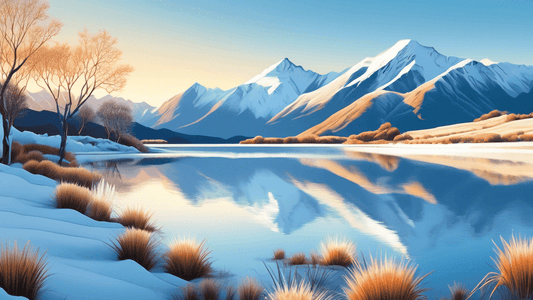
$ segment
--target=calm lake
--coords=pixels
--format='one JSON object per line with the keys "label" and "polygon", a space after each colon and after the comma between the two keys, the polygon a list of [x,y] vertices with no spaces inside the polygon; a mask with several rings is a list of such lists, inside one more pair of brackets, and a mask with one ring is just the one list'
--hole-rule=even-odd
{"label": "calm lake", "polygon": [[[118,190],[115,205],[119,210],[128,206],[140,206],[154,212],[154,218],[162,228],[165,244],[176,238],[193,236],[200,240],[206,239],[206,245],[212,251],[213,267],[231,280],[237,281],[246,276],[256,277],[268,286],[271,282],[264,264],[275,266],[271,260],[274,249],[283,248],[288,255],[303,251],[308,254],[319,249],[320,241],[336,236],[348,238],[357,245],[358,256],[371,257],[391,256],[410,259],[418,268],[417,275],[433,272],[422,282],[430,290],[425,293],[430,299],[449,295],[448,285],[458,282],[471,289],[489,272],[494,271],[493,262],[495,244],[501,247],[500,236],[508,240],[512,234],[529,237],[533,236],[533,164],[493,159],[427,155],[419,155],[406,158],[361,152],[357,147],[252,147],[241,146],[209,147],[160,146],[162,153],[126,156],[92,156],[89,166],[105,174]],[[343,286],[342,276],[333,279],[337,285]]]}

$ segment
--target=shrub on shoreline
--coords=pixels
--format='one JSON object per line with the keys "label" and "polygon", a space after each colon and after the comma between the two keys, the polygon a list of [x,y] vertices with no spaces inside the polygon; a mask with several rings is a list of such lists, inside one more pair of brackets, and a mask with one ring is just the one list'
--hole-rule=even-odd
{"label": "shrub on shoreline", "polygon": [[304,252],[299,252],[294,254],[287,259],[287,263],[290,265],[303,265],[307,263],[307,261],[306,256]]}
{"label": "shrub on shoreline", "polygon": [[133,228],[128,228],[124,233],[119,236],[115,242],[113,242],[111,246],[117,255],[117,260],[125,260],[130,259],[136,262],[147,270],[149,271],[157,264],[157,249],[159,242],[152,233],[144,230]]}
{"label": "shrub on shoreline", "polygon": [[239,300],[260,300],[262,295],[264,291],[264,288],[254,279],[248,277],[241,281],[241,282],[238,287],[237,292],[239,296]]}
{"label": "shrub on shoreline", "polygon": [[283,249],[279,248],[274,251],[274,254],[273,259],[276,260],[281,260],[285,259],[285,251]]}
{"label": "shrub on shoreline", "polygon": [[4,289],[9,295],[26,297],[30,300],[36,299],[48,276],[47,262],[44,257],[44,254],[40,256],[36,250],[31,249],[28,242],[22,249],[18,248],[16,241],[11,248],[7,244],[0,247],[0,287]]}
{"label": "shrub on shoreline", "polygon": [[175,241],[170,247],[170,248],[165,255],[165,268],[166,272],[188,281],[202,277],[209,276],[212,272],[211,262],[207,256],[211,253],[204,247],[205,243],[205,240],[198,244],[194,239],[188,238]]}
{"label": "shrub on shoreline", "polygon": [[135,148],[141,152],[144,153],[148,153],[149,149],[139,140],[135,137],[129,134],[125,134],[120,137],[119,143],[126,146],[130,146]]}

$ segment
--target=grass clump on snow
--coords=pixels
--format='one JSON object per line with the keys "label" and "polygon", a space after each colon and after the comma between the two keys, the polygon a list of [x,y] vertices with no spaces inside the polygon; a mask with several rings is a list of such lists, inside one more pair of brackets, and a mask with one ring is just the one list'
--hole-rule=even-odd
{"label": "grass clump on snow", "polygon": [[337,265],[341,266],[346,267],[350,266],[356,259],[355,255],[356,251],[355,245],[351,242],[345,239],[340,239],[338,237],[334,238],[329,238],[324,242],[322,242],[320,246],[321,252],[321,257],[320,262],[324,265]]}
{"label": "grass clump on snow", "polygon": [[93,219],[99,221],[111,221],[111,215],[113,211],[111,203],[115,196],[115,187],[107,183],[103,180],[101,180],[98,185],[93,186],[93,199],[89,206],[87,213],[88,216]]}
{"label": "grass clump on snow", "polygon": [[199,289],[200,293],[202,296],[203,300],[217,300],[221,299],[221,294],[222,288],[221,284],[220,284],[215,281],[211,279],[204,279],[199,285]]}
{"label": "grass clump on snow", "polygon": [[24,246],[22,250],[18,248],[15,241],[13,247],[6,245],[0,247],[0,287],[4,289],[8,294],[15,296],[22,296],[32,300],[36,298],[43,286],[45,281],[49,275],[47,273],[47,263],[43,255],[39,256],[38,251],[31,250],[29,243]]}
{"label": "grass clump on snow", "polygon": [[239,299],[242,300],[260,300],[262,295],[264,291],[264,288],[254,279],[247,277],[240,283],[238,287],[238,291]]}
{"label": "grass clump on snow", "polygon": [[371,257],[370,265],[363,265],[355,260],[355,267],[350,270],[349,276],[345,278],[347,286],[344,290],[347,300],[373,300],[378,299],[401,300],[418,300],[425,299],[422,293],[427,290],[421,287],[421,281],[430,274],[415,278],[416,267],[409,266],[409,264],[404,262],[397,262],[391,259],[386,258],[380,261],[376,260]]}
{"label": "grass clump on snow", "polygon": [[212,271],[211,263],[208,257],[210,253],[204,246],[205,244],[205,240],[200,243],[196,242],[194,239],[188,238],[174,241],[165,255],[165,269],[168,273],[188,281],[198,278],[210,275]]}
{"label": "grass clump on snow", "polygon": [[43,161],[39,162],[34,160],[31,160],[23,165],[23,169],[31,173],[45,176],[49,178],[63,182],[74,183],[91,189],[93,185],[101,180],[102,176],[99,174],[80,167],[72,168],[60,166],[50,161]]}
{"label": "grass clump on snow", "polygon": [[55,202],[57,208],[65,209],[72,209],[77,211],[83,214],[85,214],[89,205],[93,200],[93,195],[91,191],[87,188],[71,183],[61,183],[56,187],[54,196]]}
{"label": "grass clump on snow", "polygon": [[111,246],[118,256],[118,260],[125,260],[130,259],[136,262],[147,270],[151,270],[157,263],[157,248],[159,243],[155,236],[150,232],[141,229],[129,228],[115,240]]}
{"label": "grass clump on snow", "polygon": [[479,288],[483,288],[494,285],[490,297],[498,288],[503,287],[512,299],[529,299],[533,298],[533,239],[524,239],[520,237],[518,239],[512,236],[509,242],[501,238],[503,245],[503,250],[496,246],[497,258],[492,260],[495,262],[497,271],[488,273],[480,284]]}
{"label": "grass clump on snow", "polygon": [[191,284],[187,284],[186,286],[181,288],[181,293],[179,293],[175,295],[170,299],[174,300],[200,300],[200,295],[198,290],[195,286]]}
{"label": "grass clump on snow", "polygon": [[151,219],[153,214],[146,211],[140,208],[127,208],[120,213],[117,222],[128,228],[135,228],[144,230],[152,232],[158,231],[159,229]]}

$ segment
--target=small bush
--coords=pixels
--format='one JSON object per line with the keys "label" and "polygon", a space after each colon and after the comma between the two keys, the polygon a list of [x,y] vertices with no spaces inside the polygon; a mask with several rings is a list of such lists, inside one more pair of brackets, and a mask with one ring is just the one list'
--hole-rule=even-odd
{"label": "small bush", "polygon": [[59,208],[73,209],[83,214],[85,214],[89,205],[93,199],[93,193],[88,189],[79,185],[70,183],[61,183],[56,187],[55,191],[54,198],[56,202],[56,207]]}
{"label": "small bush", "polygon": [[496,110],[494,110],[486,114],[484,114],[478,118],[474,119],[473,123],[474,122],[477,122],[500,116],[509,113],[507,112],[503,112]]}
{"label": "small bush", "polygon": [[264,291],[264,288],[254,279],[247,277],[239,284],[238,289],[239,300],[260,300],[262,295]]}
{"label": "small bush", "polygon": [[148,153],[149,149],[139,140],[135,137],[131,135],[127,134],[123,134],[125,135],[122,135],[119,141],[119,143],[126,146],[130,146],[135,148],[141,152],[144,153]]}
{"label": "small bush", "polygon": [[337,265],[341,266],[346,267],[350,266],[355,260],[355,245],[351,242],[347,240],[341,240],[338,238],[328,238],[326,242],[322,242],[320,247],[321,249],[321,263],[324,265]]}
{"label": "small bush", "polygon": [[307,263],[307,259],[306,258],[305,253],[301,252],[294,254],[286,260],[289,265],[302,265]]}
{"label": "small bush", "polygon": [[345,278],[347,286],[344,290],[347,300],[373,300],[378,299],[401,300],[420,300],[425,298],[422,293],[426,290],[421,288],[421,282],[427,275],[421,277],[415,278],[416,267],[412,267],[403,262],[398,263],[391,259],[387,259],[380,261],[375,260],[371,257],[370,265],[362,264],[355,260],[355,267],[350,272],[349,276]]}
{"label": "small bush", "polygon": [[189,238],[176,241],[170,246],[170,248],[165,255],[165,269],[168,273],[188,281],[198,278],[210,275],[212,272],[211,263],[208,256],[211,252],[204,248],[205,240],[198,244],[195,240]]}
{"label": "small bush", "polygon": [[311,251],[310,256],[310,263],[313,265],[317,265],[322,264],[322,257],[317,253],[313,251]]}
{"label": "small bush", "polygon": [[327,295],[323,292],[313,291],[308,283],[301,281],[298,285],[295,281],[292,285],[288,285],[277,286],[274,292],[268,294],[268,299],[273,300],[323,300],[328,299]]}
{"label": "small bush", "polygon": [[217,300],[221,298],[220,296],[222,287],[220,284],[211,279],[204,279],[199,285],[199,289],[200,293],[202,296],[203,300]]}
{"label": "small bush", "polygon": [[[34,144],[25,144],[27,145],[23,145],[23,151],[24,153],[28,153],[32,151],[38,151],[42,153],[43,154],[48,154],[55,155],[59,156],[59,149],[51,146],[46,145]],[[70,163],[69,166],[72,167],[77,167],[77,162],[74,154],[70,152],[66,151],[65,153],[65,157],[64,158]]]}
{"label": "small bush", "polygon": [[16,241],[12,247],[5,245],[0,248],[0,287],[4,289],[9,295],[26,297],[30,300],[35,300],[43,286],[45,281],[49,275],[47,273],[47,263],[43,255],[39,256],[38,252],[31,249],[28,242],[21,251],[17,246]]}
{"label": "small bush", "polygon": [[282,249],[280,248],[274,251],[274,259],[277,260],[283,260],[285,257],[285,251]]}
{"label": "small bush", "polygon": [[161,139],[144,139],[140,141],[142,142],[140,143],[147,144],[168,144],[168,141]]}
{"label": "small bush", "polygon": [[159,243],[156,239],[156,237],[149,232],[144,230],[133,228],[129,228],[122,234],[118,238],[111,246],[117,254],[119,260],[123,260],[130,259],[136,262],[148,271],[156,265],[157,261],[157,248]]}
{"label": "small bush", "polygon": [[121,214],[120,212],[117,222],[128,228],[134,228],[141,229],[152,232],[160,230],[151,219],[153,214],[147,212],[140,208],[126,208]]}
{"label": "small bush", "polygon": [[23,154],[23,148],[21,144],[17,142],[12,142],[11,149],[11,158],[13,162],[18,162],[17,159],[19,155]]}
{"label": "small bush", "polygon": [[511,298],[524,299],[531,299],[533,296],[533,238],[529,240],[520,238],[516,239],[513,235],[508,243],[502,237],[503,250],[496,246],[497,258],[493,261],[495,262],[497,271],[488,273],[480,284],[480,289],[488,286],[495,285],[491,295],[500,287],[504,287],[511,296]]}

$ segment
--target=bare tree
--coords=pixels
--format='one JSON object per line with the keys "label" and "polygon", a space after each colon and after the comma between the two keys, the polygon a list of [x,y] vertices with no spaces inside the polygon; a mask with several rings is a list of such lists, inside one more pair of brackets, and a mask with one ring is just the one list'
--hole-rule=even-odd
{"label": "bare tree", "polygon": [[[5,88],[4,98],[6,104],[6,108],[4,112],[9,123],[9,128],[11,129],[16,119],[24,109],[28,108],[28,99],[23,89],[11,83]],[[9,151],[8,158],[6,164],[11,164],[11,151]],[[9,138],[9,149],[11,146],[12,140]],[[0,83],[0,88],[3,88],[3,84]]]}
{"label": "bare tree", "polygon": [[78,113],[78,116],[81,122],[81,126],[78,132],[78,135],[80,135],[86,123],[87,123],[93,120],[96,116],[96,114],[93,109],[89,106],[85,105],[86,106],[81,107]]}
{"label": "bare tree", "polygon": [[122,90],[126,83],[127,77],[134,69],[128,64],[118,64],[122,57],[122,51],[116,47],[117,39],[110,36],[105,30],[93,35],[89,34],[87,29],[79,33],[79,45],[74,48],[66,44],[57,44],[52,47],[44,47],[39,53],[43,59],[39,59],[35,69],[35,79],[38,84],[49,91],[56,103],[56,108],[61,124],[60,165],[64,157],[67,139],[68,122],[80,109],[97,89],[102,89],[109,93]]}
{"label": "bare tree", "polygon": [[115,102],[111,100],[108,100],[99,107],[97,114],[103,125],[106,131],[108,140],[113,132],[115,135],[116,141],[119,142],[121,137],[128,132],[130,128],[133,121],[132,112],[132,108],[125,104],[120,104]]}
{"label": "bare tree", "polygon": [[[2,115],[3,135],[2,148],[2,163],[6,164],[9,160],[10,146],[10,133],[12,121],[6,116],[7,104],[5,96],[6,90],[14,76],[41,47],[54,36],[58,34],[62,25],[59,21],[54,20],[47,22],[49,18],[47,12],[50,6],[47,0],[0,0],[0,80],[4,83],[0,92],[0,112]],[[15,85],[20,85],[17,81]]]}

